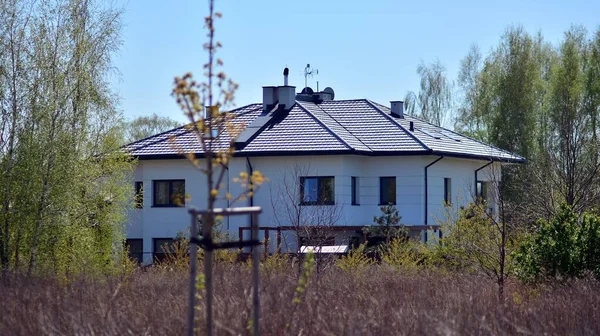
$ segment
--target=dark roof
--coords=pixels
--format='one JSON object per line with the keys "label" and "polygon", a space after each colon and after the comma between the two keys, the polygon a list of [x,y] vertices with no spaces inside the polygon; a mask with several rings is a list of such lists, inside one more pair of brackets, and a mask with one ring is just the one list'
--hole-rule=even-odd
{"label": "dark roof", "polygon": [[[457,133],[431,124],[417,118],[406,115],[402,119],[392,116],[389,107],[378,104],[365,99],[324,101],[317,104],[312,102],[298,101],[288,113],[273,118],[247,143],[236,151],[236,155],[248,156],[303,155],[336,154],[380,155],[440,155],[512,162],[525,162],[524,158]],[[196,135],[183,126],[172,130],[146,138],[124,146],[125,150],[141,159],[155,159],[177,157],[181,151],[202,154],[202,150]],[[252,104],[230,111],[237,115],[234,122],[249,126],[258,116],[263,115],[262,104]],[[231,140],[227,134],[221,134],[213,142],[213,148],[226,148]],[[410,121],[414,126],[414,131],[410,131]]]}

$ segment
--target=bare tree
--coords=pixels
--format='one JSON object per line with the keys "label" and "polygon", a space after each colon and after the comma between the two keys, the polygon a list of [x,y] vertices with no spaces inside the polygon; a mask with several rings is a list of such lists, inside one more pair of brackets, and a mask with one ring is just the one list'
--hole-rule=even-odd
{"label": "bare tree", "polygon": [[[270,198],[275,220],[279,227],[289,227],[294,231],[298,252],[302,245],[316,246],[317,250],[323,246],[327,245],[332,236],[332,229],[342,221],[343,205],[335,200],[335,193],[333,189],[325,191],[321,188],[316,193],[331,193],[332,199],[319,199],[315,202],[308,202],[304,196],[308,191],[309,186],[302,179],[311,175],[310,165],[295,164],[287,167],[281,172],[282,180],[270,182]],[[286,249],[290,249],[289,243],[284,236],[284,242]]]}
{"label": "bare tree", "polygon": [[504,301],[504,289],[507,276],[511,273],[513,263],[510,257],[517,246],[516,242],[518,226],[514,214],[519,210],[504,198],[500,181],[500,167],[496,165],[491,165],[487,172],[487,187],[481,185],[475,189],[472,195],[474,201],[465,207],[456,208],[448,208],[447,221],[442,224],[449,233],[443,240],[443,247],[440,247],[448,258],[456,261],[462,266],[479,270],[497,283],[499,299]]}

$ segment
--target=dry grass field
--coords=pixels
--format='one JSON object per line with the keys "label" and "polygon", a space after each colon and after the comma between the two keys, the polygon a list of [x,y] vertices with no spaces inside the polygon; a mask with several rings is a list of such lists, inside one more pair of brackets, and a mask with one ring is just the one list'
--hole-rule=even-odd
{"label": "dry grass field", "polygon": [[[263,269],[261,287],[261,334],[266,335],[503,335],[509,334],[584,335],[600,335],[600,283],[593,279],[529,286],[512,281],[507,285],[505,302],[500,304],[495,285],[485,278],[474,275],[445,274],[433,271],[403,272],[379,265],[374,265],[365,271],[352,274],[330,267],[312,275],[304,293],[294,302],[299,275],[297,266],[287,266],[271,269]],[[0,286],[0,335],[183,335],[186,329],[188,275],[184,272],[159,267],[136,271],[130,276],[99,279],[83,279],[66,284],[46,279],[28,279],[17,276],[4,277]],[[247,335],[250,317],[250,271],[245,264],[220,265],[215,272],[215,322],[217,335]],[[203,335],[203,303],[198,306],[198,334]]]}

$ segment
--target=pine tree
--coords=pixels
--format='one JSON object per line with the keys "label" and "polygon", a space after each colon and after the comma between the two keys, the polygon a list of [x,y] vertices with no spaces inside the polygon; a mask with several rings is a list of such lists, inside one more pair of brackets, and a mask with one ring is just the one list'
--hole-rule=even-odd
{"label": "pine tree", "polygon": [[381,216],[374,216],[373,221],[376,225],[367,227],[363,230],[375,237],[381,237],[385,239],[385,244],[387,244],[394,238],[405,236],[407,232],[406,228],[400,222],[402,217],[399,214],[397,207],[392,204],[380,206]]}

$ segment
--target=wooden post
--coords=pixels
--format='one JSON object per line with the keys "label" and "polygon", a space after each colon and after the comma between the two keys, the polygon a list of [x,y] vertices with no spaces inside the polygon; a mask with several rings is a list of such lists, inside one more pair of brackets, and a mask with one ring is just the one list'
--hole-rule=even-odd
{"label": "wooden post", "polygon": [[[205,335],[209,336],[213,336],[213,252],[212,248],[206,248],[204,251],[204,266],[205,278],[206,300],[206,330]],[[212,216],[212,220],[206,220],[202,228],[203,234],[203,239],[208,239],[212,243],[212,227],[215,222],[215,213],[210,213],[207,215]]]}
{"label": "wooden post", "polygon": [[[192,245],[190,253],[192,254],[190,262],[190,296],[189,300],[190,308],[188,335],[193,335],[194,331],[195,294],[196,262],[196,256],[199,243],[204,250],[204,262],[206,301],[206,328],[205,335],[213,336],[213,250],[248,246],[252,246],[252,257],[253,265],[252,269],[253,285],[253,335],[259,335],[259,275],[260,247],[261,243],[258,240],[258,231],[259,227],[257,214],[261,212],[261,207],[242,207],[238,208],[215,209],[206,211],[189,210],[192,220],[190,227],[191,235],[190,240]],[[248,242],[241,239],[237,242],[224,242],[214,243],[212,239],[212,233],[214,220],[217,215],[225,216],[238,215],[245,215],[248,214],[252,215],[253,222],[251,227],[252,241]],[[197,218],[200,214],[205,224],[202,227],[202,240],[197,239]],[[239,232],[242,233],[242,227]]]}
{"label": "wooden post", "polygon": [[[260,331],[259,324],[259,311],[260,307],[259,294],[259,278],[260,246],[252,246],[252,270],[253,292],[253,328],[252,333],[254,336],[258,336]],[[251,233],[252,237],[251,240],[257,241],[259,237],[258,224],[258,215],[254,213],[250,216],[252,216],[252,229]]]}
{"label": "wooden post", "polygon": [[264,230],[265,234],[264,242],[265,250],[265,258],[269,256],[270,252],[270,244],[269,229],[267,228]]}
{"label": "wooden post", "polygon": [[[197,251],[198,247],[196,243],[190,243],[190,274],[189,297],[188,326],[188,336],[194,336],[195,316],[196,294],[197,255]],[[197,236],[197,217],[196,213],[191,215],[190,232],[190,238]]]}

